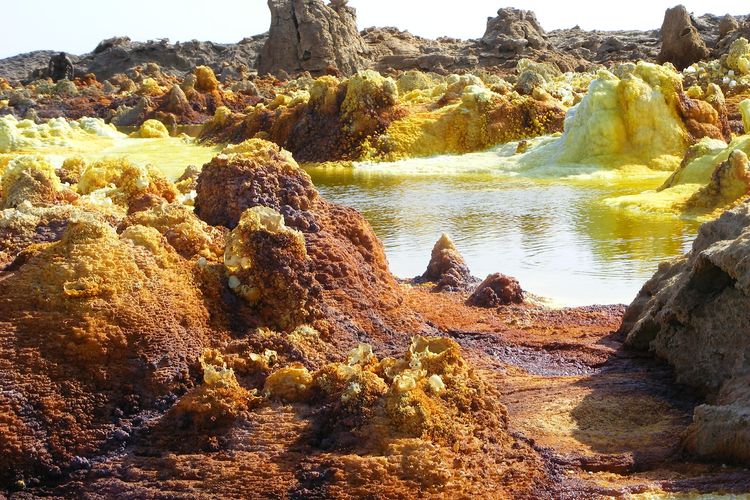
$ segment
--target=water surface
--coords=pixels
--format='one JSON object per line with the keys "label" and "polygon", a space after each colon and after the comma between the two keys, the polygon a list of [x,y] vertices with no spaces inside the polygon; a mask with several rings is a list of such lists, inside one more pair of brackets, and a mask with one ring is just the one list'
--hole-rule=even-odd
{"label": "water surface", "polygon": [[563,179],[546,176],[525,176],[495,168],[496,158],[486,153],[442,158],[436,166],[434,160],[410,160],[396,164],[360,165],[355,168],[307,168],[321,194],[329,200],[354,207],[363,213],[383,242],[393,273],[400,277],[413,277],[423,272],[429,260],[431,248],[443,231],[451,236],[475,275],[482,278],[493,272],[501,272],[517,277],[525,289],[564,305],[629,303],[643,284],[655,271],[659,262],[679,255],[688,248],[698,228],[697,222],[662,215],[633,213],[607,207],[601,200],[607,197],[638,193],[659,186],[667,174],[635,179],[597,175]]}

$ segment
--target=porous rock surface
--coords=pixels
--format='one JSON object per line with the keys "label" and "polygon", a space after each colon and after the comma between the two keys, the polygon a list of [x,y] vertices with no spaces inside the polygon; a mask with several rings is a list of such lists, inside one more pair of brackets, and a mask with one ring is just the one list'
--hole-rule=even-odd
{"label": "porous rock surface", "polygon": [[[236,278],[235,291],[251,303],[262,317],[275,320],[276,327],[288,330],[308,323],[346,345],[352,346],[353,339],[362,335],[387,337],[408,328],[421,328],[416,318],[402,306],[397,283],[389,271],[383,247],[362,216],[352,209],[329,203],[318,195],[307,173],[299,167],[289,153],[266,141],[252,139],[235,146],[231,146],[204,167],[198,179],[196,205],[196,214],[210,224],[234,228],[224,262]],[[247,209],[264,208],[248,215]],[[289,312],[286,316],[279,314],[280,309]]]}
{"label": "porous rock surface", "polygon": [[124,417],[158,405],[173,393],[192,385],[189,375],[191,361],[209,340],[208,314],[191,271],[155,230],[137,225],[119,236],[109,224],[86,219],[68,223],[58,242],[29,246],[18,255],[0,282],[0,361],[3,390],[0,397],[0,480],[6,483],[27,475],[56,477],[88,455],[128,438],[128,429],[122,429],[114,415]]}
{"label": "porous rock surface", "polygon": [[621,331],[627,334],[627,344],[644,349],[649,348],[674,366],[678,380],[697,388],[709,397],[709,403],[695,409],[693,425],[686,441],[689,449],[698,455],[744,461],[750,460],[750,444],[744,423],[750,410],[746,380],[750,371],[746,353],[750,346],[747,335],[750,325],[747,315],[742,313],[750,304],[750,275],[746,260],[750,249],[750,204],[745,202],[716,219],[703,225],[689,253],[674,261],[661,264],[658,271],[644,286],[624,315]]}
{"label": "porous rock surface", "polygon": [[[406,304],[403,290],[389,272],[382,246],[363,217],[353,210],[324,201],[289,154],[267,141],[254,140],[230,147],[205,167],[198,180],[198,214],[234,227],[211,226],[171,196],[191,187],[195,173],[190,169],[178,185],[123,160],[66,161],[64,176],[74,179],[75,205],[48,204],[45,185],[28,184],[26,200],[0,213],[0,383],[0,491],[59,496],[300,496],[331,497],[362,496],[376,488],[394,498],[417,492],[449,496],[525,496],[554,487],[538,452],[510,432],[497,387],[487,383],[454,339],[419,336],[419,332],[439,333]],[[24,181],[21,175],[6,176],[0,199]],[[27,170],[46,173],[45,164],[32,163]],[[220,212],[204,210],[226,202],[228,209]],[[235,187],[227,192],[217,189],[219,180]],[[56,172],[47,172],[49,180],[60,182]]]}

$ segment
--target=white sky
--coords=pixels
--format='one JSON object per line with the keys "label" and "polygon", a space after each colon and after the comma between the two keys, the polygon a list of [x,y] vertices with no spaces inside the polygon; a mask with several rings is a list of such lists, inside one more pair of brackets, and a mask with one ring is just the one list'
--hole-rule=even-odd
{"label": "white sky", "polygon": [[[235,43],[244,37],[267,31],[271,19],[265,0],[182,0],[178,2],[158,0],[129,0],[122,2],[95,0],[0,0],[0,58],[39,49],[62,50],[76,54],[91,52],[100,40],[117,35],[126,35],[137,41],[165,37],[173,42],[193,39]],[[617,2],[590,0],[461,0],[350,0],[350,5],[357,8],[359,29],[371,26],[395,26],[425,37],[450,36],[462,39],[482,37],[488,16],[494,16],[499,7],[512,6],[535,11],[544,29],[566,28],[578,25],[585,29],[650,29],[660,27],[665,9],[676,4],[680,0],[632,0]],[[697,15],[708,12],[720,14],[750,14],[750,5],[740,0],[686,0],[685,5]]]}

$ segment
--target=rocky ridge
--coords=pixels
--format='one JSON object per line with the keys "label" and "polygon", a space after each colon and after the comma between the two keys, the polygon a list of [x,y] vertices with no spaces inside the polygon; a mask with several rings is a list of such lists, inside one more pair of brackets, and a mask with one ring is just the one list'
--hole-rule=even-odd
{"label": "rocky ridge", "polygon": [[[695,55],[720,57],[737,37],[748,35],[746,16],[691,16],[682,8],[678,22],[665,24],[662,28],[646,31],[587,31],[576,27],[545,32],[532,12],[509,8],[500,9],[497,16],[488,19],[486,31],[480,38],[469,40],[442,38],[430,40],[390,27],[372,27],[357,33],[355,11],[340,0],[327,5],[321,0],[276,0],[268,2],[273,16],[270,32],[247,38],[236,44],[221,44],[193,41],[172,44],[166,39],[137,43],[124,36],[102,41],[94,51],[74,58],[78,74],[94,73],[100,81],[153,61],[170,74],[185,74],[198,65],[208,65],[218,74],[244,70],[291,75],[306,71],[315,75],[340,72],[347,75],[369,67],[379,71],[416,69],[441,73],[484,68],[513,68],[521,57],[553,62],[564,71],[586,69],[596,65],[643,59],[647,61],[664,60],[676,61],[671,48],[662,51],[662,38],[679,37],[680,26],[688,30],[697,46],[706,46]],[[0,77],[13,81],[31,80],[42,75],[51,51],[39,51],[0,60]]]}

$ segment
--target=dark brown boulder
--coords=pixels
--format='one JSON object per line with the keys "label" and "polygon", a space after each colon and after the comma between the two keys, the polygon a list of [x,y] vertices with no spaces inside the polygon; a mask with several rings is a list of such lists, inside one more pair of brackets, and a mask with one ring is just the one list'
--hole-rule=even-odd
{"label": "dark brown boulder", "polygon": [[499,273],[495,273],[488,276],[476,289],[467,300],[468,304],[473,306],[490,308],[505,305],[522,303],[524,299],[524,293],[516,279]]}
{"label": "dark brown boulder", "polygon": [[666,10],[664,19],[661,29],[662,48],[658,58],[659,63],[671,62],[680,70],[696,62],[707,58],[709,54],[708,48],[693,23],[690,15],[682,4]]}

